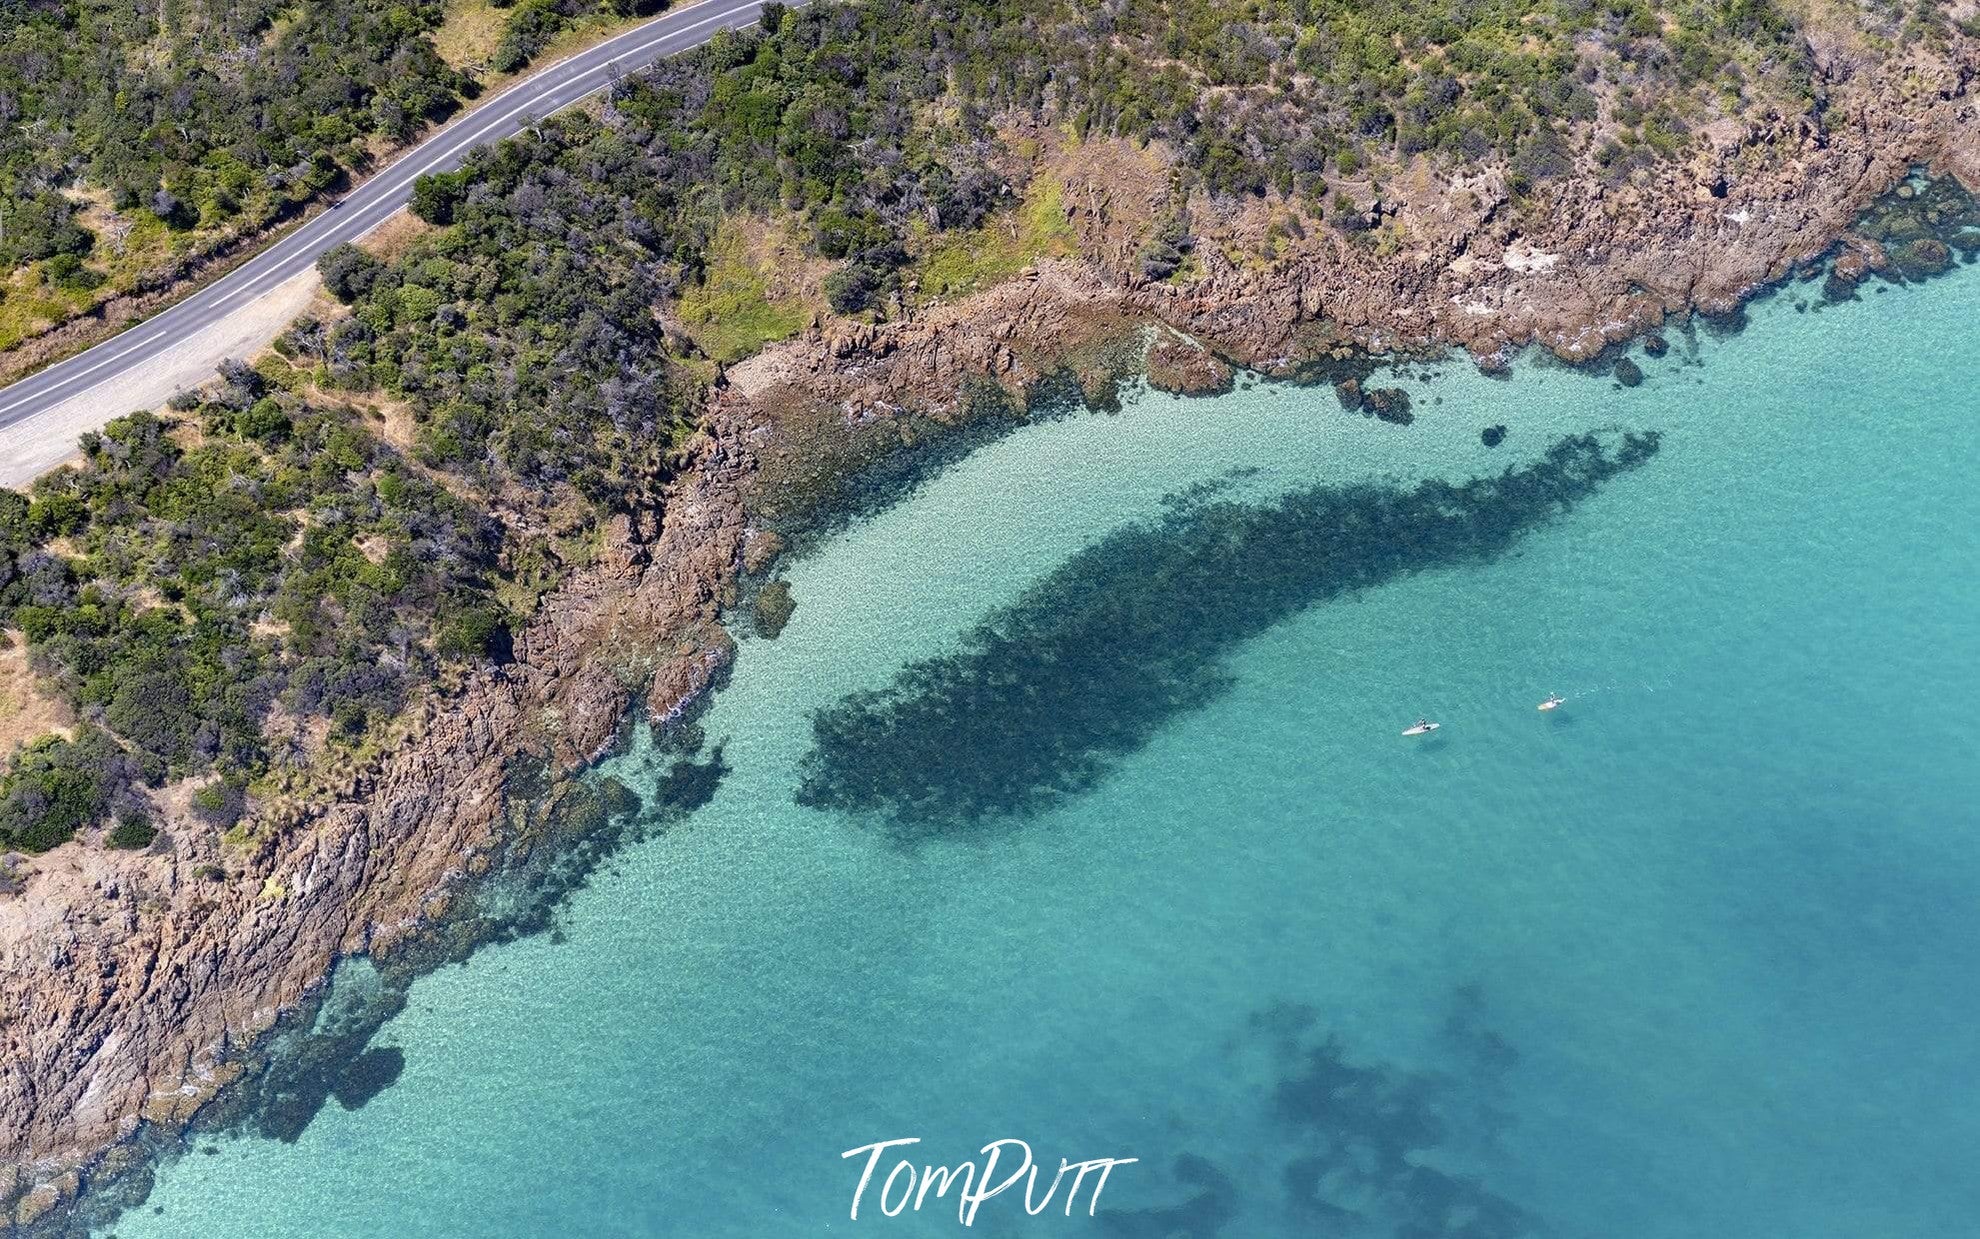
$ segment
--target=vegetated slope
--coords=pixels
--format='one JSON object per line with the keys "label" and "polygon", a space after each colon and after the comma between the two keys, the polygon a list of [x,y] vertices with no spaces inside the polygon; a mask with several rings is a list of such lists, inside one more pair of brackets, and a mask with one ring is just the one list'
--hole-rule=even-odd
{"label": "vegetated slope", "polygon": [[[48,736],[28,746],[0,781],[0,848],[45,849],[98,822],[116,822],[108,842],[133,847],[150,842],[152,813],[145,789],[217,771],[193,803],[203,821],[224,830],[241,817],[251,780],[267,795],[312,760],[357,748],[450,665],[501,653],[508,619],[496,597],[504,535],[500,523],[420,473],[369,430],[361,413],[274,387],[263,373],[234,365],[224,386],[174,433],[150,414],[134,414],[85,439],[86,462],[26,498],[0,490],[0,625],[20,630],[35,666],[84,721],[72,737]],[[269,363],[266,373],[293,380],[287,368]]]}
{"label": "vegetated slope", "polygon": [[[477,88],[475,75],[442,61],[431,40],[447,18],[442,4],[371,0],[172,0],[150,5],[108,5],[77,0],[43,0],[0,7],[0,349],[87,306],[99,288],[122,290],[226,238],[262,229],[449,113]],[[508,11],[506,35],[486,66],[498,72],[517,70],[575,16],[601,7],[593,0],[531,0]],[[624,0],[626,13],[650,0]]]}
{"label": "vegetated slope", "polygon": [[[1103,137],[1160,142],[1185,172],[1179,195],[1279,196],[1308,218],[1350,232],[1371,227],[1366,207],[1406,171],[1454,181],[1489,170],[1517,197],[1564,176],[1620,183],[1691,154],[1711,126],[1793,118],[1820,133],[1827,104],[1811,75],[1810,40],[1854,39],[1866,66],[1913,43],[1944,43],[1957,32],[1948,5],[1822,9],[1819,20],[1776,0],[1457,3],[1453,0],[1256,0],[1236,6],[1191,0],[1073,4],[1058,0],[876,0],[765,14],[765,36],[732,37],[621,84],[604,116],[603,135],[566,129],[553,150],[514,148],[426,186],[415,209],[443,222],[466,200],[477,228],[497,224],[503,236],[544,208],[583,229],[613,218],[663,289],[701,280],[714,219],[729,211],[794,213],[817,254],[844,262],[826,291],[841,313],[884,307],[919,236],[975,226],[1021,188],[1004,134],[1015,117],[1062,128],[1075,140]],[[1186,226],[1150,244],[1150,275],[1173,273]],[[503,199],[546,160],[559,162],[556,175],[529,192],[527,211]],[[566,212],[557,200],[580,192],[604,205]]]}

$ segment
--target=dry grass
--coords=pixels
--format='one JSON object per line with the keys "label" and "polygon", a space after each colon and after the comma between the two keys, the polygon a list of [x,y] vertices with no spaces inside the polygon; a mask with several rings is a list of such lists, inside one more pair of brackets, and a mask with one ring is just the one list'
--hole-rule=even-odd
{"label": "dry grass", "polygon": [[1158,146],[1140,146],[1123,139],[1074,140],[1057,129],[1039,133],[1041,150],[1036,173],[1041,180],[1062,184],[1061,203],[1068,222],[1077,235],[1080,254],[1121,269],[1129,267],[1137,250],[1153,230],[1167,204],[1171,161]]}
{"label": "dry grass", "polygon": [[1013,207],[999,213],[974,230],[928,235],[917,244],[919,290],[925,298],[962,295],[987,289],[1016,275],[1040,258],[1071,256],[1078,239],[1067,218],[1064,182],[1052,176],[1035,177],[1022,199]]}
{"label": "dry grass", "polygon": [[392,262],[405,253],[419,239],[436,230],[435,226],[427,223],[407,210],[401,210],[388,218],[357,242],[358,248],[385,262]]}
{"label": "dry grass", "polygon": [[431,40],[440,57],[449,65],[456,68],[467,68],[485,64],[501,42],[510,10],[496,8],[489,0],[449,0],[442,23],[432,34]]}
{"label": "dry grass", "polygon": [[385,443],[402,453],[411,456],[415,449],[417,434],[417,422],[411,403],[373,393],[340,393],[337,397],[363,412],[367,429]]}
{"label": "dry grass", "polygon": [[26,644],[19,633],[8,633],[9,646],[0,650],[0,758],[7,757],[29,742],[52,731],[70,735],[74,720],[67,707],[48,693],[45,686],[28,666]]}
{"label": "dry grass", "polygon": [[803,329],[823,303],[818,284],[830,264],[807,258],[786,228],[775,222],[745,217],[724,219],[720,232],[710,247],[704,284],[688,290],[677,305],[680,319],[703,352],[722,363],[732,363]]}
{"label": "dry grass", "polygon": [[1113,139],[1078,140],[1057,127],[1026,125],[1001,131],[1010,156],[997,170],[1025,190],[976,230],[920,236],[913,247],[917,260],[920,299],[964,296],[1003,283],[1040,259],[1080,255],[1116,272],[1133,269],[1135,255],[1167,209],[1171,160],[1160,147]]}

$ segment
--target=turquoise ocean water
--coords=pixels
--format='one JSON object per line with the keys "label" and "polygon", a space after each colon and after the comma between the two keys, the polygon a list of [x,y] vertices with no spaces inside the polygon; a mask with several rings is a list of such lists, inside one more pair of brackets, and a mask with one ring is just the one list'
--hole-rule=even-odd
{"label": "turquoise ocean water", "polygon": [[[1980,271],[1802,314],[1793,288],[1754,307],[1748,331],[1646,361],[1642,388],[1530,363],[1495,381],[1454,362],[1409,377],[1418,419],[1406,429],[1343,414],[1330,390],[1258,385],[1209,402],[1139,395],[1119,413],[1046,421],[990,445],[788,568],[798,613],[778,640],[745,639],[733,680],[702,722],[731,767],[712,802],[670,832],[626,850],[563,910],[560,932],[497,946],[422,980],[373,1044],[404,1051],[403,1076],[359,1111],[328,1105],[296,1142],[204,1137],[115,1228],[121,1236],[932,1236],[960,1231],[952,1197],[885,1218],[873,1184],[854,1223],[855,1146],[916,1136],[915,1160],[954,1165],[994,1138],[1023,1138],[1045,1162],[1121,1156],[1095,1217],[1024,1214],[1015,1191],[984,1203],[973,1230],[984,1235],[1860,1238],[1973,1234],[1980,1217],[1979,761],[1980,623]],[[654,784],[657,758],[642,750],[615,765],[634,787]],[[1427,741],[1397,735],[1421,713],[1446,724]]]}

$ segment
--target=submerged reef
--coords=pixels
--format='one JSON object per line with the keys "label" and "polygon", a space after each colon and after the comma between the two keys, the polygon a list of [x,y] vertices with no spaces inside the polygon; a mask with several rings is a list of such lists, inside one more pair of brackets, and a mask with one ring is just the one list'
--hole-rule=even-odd
{"label": "submerged reef", "polygon": [[[1225,1127],[1196,1133],[1227,1156],[1234,1147],[1247,1150],[1253,1168],[1244,1185],[1207,1157],[1187,1151],[1176,1158],[1168,1176],[1177,1204],[1102,1210],[1100,1232],[1116,1239],[1200,1239],[1267,1234],[1424,1239],[1537,1239],[1551,1230],[1524,1207],[1494,1188],[1489,1179],[1503,1160],[1500,1138],[1511,1122],[1502,1105],[1507,1074],[1519,1056],[1490,1024],[1482,991],[1466,985],[1452,993],[1435,1054],[1436,1070],[1422,1070],[1370,1057],[1324,1026],[1320,1010],[1300,1002],[1282,1002],[1253,1012],[1225,1049],[1232,1081],[1261,1081],[1249,1116],[1258,1126],[1241,1134]],[[1259,1169],[1276,1179],[1276,1191],[1263,1190]],[[1257,1162],[1259,1142],[1272,1152]]]}
{"label": "submerged reef", "polygon": [[1131,1210],[1108,1209],[1099,1215],[1101,1229],[1106,1235],[1123,1239],[1167,1239],[1171,1236],[1189,1236],[1193,1239],[1213,1239],[1238,1213],[1235,1190],[1229,1178],[1210,1161],[1198,1155],[1186,1153],[1176,1157],[1170,1176],[1180,1185],[1194,1189],[1194,1195],[1179,1205]]}
{"label": "submerged reef", "polygon": [[1493,1105],[1498,1080],[1517,1055],[1484,1024],[1477,993],[1460,990],[1445,1028],[1446,1048],[1459,1075],[1431,1074],[1357,1061],[1340,1038],[1313,1036],[1314,1013],[1301,1008],[1279,1009],[1267,1019],[1283,1037],[1278,1052],[1284,1074],[1272,1092],[1276,1116],[1299,1152],[1284,1166],[1283,1181],[1289,1213],[1321,1233],[1495,1239],[1533,1239],[1543,1228],[1527,1211],[1486,1184],[1477,1172],[1481,1158],[1489,1161],[1506,1118]]}
{"label": "submerged reef", "polygon": [[1955,178],[1916,174],[1882,197],[1862,217],[1829,270],[1823,289],[1824,300],[1834,302],[1856,299],[1861,284],[1873,274],[1894,283],[1919,282],[1944,274],[1961,262],[1971,262],[1980,256],[1980,204]]}
{"label": "submerged reef", "polygon": [[1657,433],[1569,435],[1533,462],[1459,484],[1431,479],[1410,487],[1370,483],[1313,487],[1264,503],[1248,503],[1203,490],[1174,500],[1160,519],[1128,525],[1085,548],[965,636],[956,652],[910,664],[886,687],[855,693],[816,714],[797,801],[808,806],[866,814],[902,841],[964,831],[1047,809],[1095,784],[1174,716],[1208,703],[1229,687],[1220,654],[1307,607],[1430,568],[1489,561],[1614,478],[1646,463],[1660,448]]}

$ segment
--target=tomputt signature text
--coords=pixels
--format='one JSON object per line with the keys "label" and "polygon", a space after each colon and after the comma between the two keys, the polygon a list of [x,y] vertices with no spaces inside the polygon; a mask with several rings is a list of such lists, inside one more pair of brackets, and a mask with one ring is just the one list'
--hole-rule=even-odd
{"label": "tomputt signature text", "polygon": [[[931,1195],[939,1202],[954,1188],[958,1219],[963,1227],[971,1227],[982,1204],[1024,1181],[1023,1204],[1027,1213],[1035,1217],[1050,1208],[1063,1180],[1072,1175],[1064,1200],[1064,1214],[1069,1217],[1083,1187],[1092,1182],[1086,1211],[1092,1217],[1113,1168],[1138,1162],[1137,1158],[1099,1158],[1075,1162],[1063,1159],[1041,1198],[1035,1194],[1041,1178],[1030,1147],[1024,1140],[1004,1139],[991,1142],[979,1151],[983,1164],[968,1160],[957,1166],[918,1165],[902,1157],[880,1183],[875,1201],[884,1217],[896,1217],[907,1211],[919,1212]],[[852,1199],[851,1217],[855,1222],[879,1164],[888,1151],[920,1143],[919,1137],[880,1141],[843,1152],[842,1159],[865,1158]]]}

